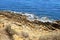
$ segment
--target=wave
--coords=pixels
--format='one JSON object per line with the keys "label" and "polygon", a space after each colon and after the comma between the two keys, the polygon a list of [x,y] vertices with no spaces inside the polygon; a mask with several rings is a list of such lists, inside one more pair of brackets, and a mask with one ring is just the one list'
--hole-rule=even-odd
{"label": "wave", "polygon": [[47,17],[49,16],[44,16],[42,17],[36,16],[33,14],[26,13],[22,15],[26,15],[28,20],[32,21],[36,20],[44,22],[51,22],[56,21],[54,19]]}
{"label": "wave", "polygon": [[13,12],[16,13],[21,14],[27,16],[27,20],[32,21],[36,20],[44,22],[51,22],[56,21],[54,19],[47,17],[49,16],[44,16],[40,17],[30,13],[31,14],[27,13],[17,12]]}
{"label": "wave", "polygon": [[[40,16],[40,17],[30,13],[20,12],[19,12],[8,10],[7,12],[15,13],[27,16],[27,20],[32,21],[36,20],[44,22],[53,22],[56,21],[48,16]],[[6,11],[5,9],[4,11]]]}

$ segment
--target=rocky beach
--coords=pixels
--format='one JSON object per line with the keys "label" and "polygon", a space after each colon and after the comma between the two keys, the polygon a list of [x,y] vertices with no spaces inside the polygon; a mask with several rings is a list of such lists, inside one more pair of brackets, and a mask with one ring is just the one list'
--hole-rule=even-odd
{"label": "rocky beach", "polygon": [[43,22],[38,20],[34,20],[32,21],[28,20],[26,15],[16,13],[7,11],[0,11],[0,40],[60,40],[60,20],[57,20],[53,22]]}

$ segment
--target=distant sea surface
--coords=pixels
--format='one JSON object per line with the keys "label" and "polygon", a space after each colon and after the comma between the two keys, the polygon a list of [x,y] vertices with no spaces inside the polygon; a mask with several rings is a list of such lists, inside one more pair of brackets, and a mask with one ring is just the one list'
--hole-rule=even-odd
{"label": "distant sea surface", "polygon": [[0,0],[0,10],[9,10],[19,12],[25,12],[34,14],[40,17],[41,16],[49,16],[54,19],[59,20],[60,20],[60,0]]}

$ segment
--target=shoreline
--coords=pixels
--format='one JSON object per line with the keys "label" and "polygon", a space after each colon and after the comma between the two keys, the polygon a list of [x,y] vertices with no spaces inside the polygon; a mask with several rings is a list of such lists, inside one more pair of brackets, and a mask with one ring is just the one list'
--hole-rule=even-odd
{"label": "shoreline", "polygon": [[53,23],[49,22],[44,22],[36,20],[32,21],[27,20],[27,16],[25,15],[18,14],[13,12],[12,13],[10,12],[6,12],[2,11],[4,12],[0,12],[0,36],[1,34],[0,38],[1,36],[0,40],[56,40],[54,39],[59,40],[60,40],[60,21],[54,21],[54,23],[52,22]]}

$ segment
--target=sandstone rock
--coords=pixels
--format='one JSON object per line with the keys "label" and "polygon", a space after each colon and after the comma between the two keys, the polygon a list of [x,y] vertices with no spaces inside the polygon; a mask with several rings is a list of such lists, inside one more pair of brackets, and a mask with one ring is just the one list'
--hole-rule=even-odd
{"label": "sandstone rock", "polygon": [[0,14],[0,40],[60,40],[60,22],[58,21],[54,22],[56,23],[52,22],[54,23],[46,22],[42,22],[37,20],[31,21],[27,20],[26,16],[21,14],[17,14],[12,12],[13,13],[9,12],[1,11]]}

